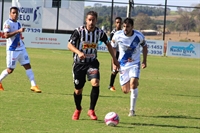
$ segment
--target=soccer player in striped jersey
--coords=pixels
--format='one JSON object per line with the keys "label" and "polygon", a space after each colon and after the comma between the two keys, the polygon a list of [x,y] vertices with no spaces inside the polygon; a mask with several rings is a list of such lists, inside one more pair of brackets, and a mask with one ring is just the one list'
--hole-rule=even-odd
{"label": "soccer player in striped jersey", "polygon": [[[116,32],[113,37],[111,43],[114,48],[119,48],[119,56],[118,60],[120,64],[120,71],[119,69],[120,77],[120,84],[123,92],[126,94],[130,92],[130,111],[128,115],[129,116],[134,116],[135,114],[135,108],[136,102],[138,95],[138,90],[140,71],[140,64],[143,69],[147,67],[147,46],[144,35],[140,32],[136,30],[133,30],[134,21],[130,18],[126,18],[123,22],[123,30]],[[140,47],[143,47],[143,56],[142,65],[140,62],[140,56],[141,50],[140,52]],[[113,51],[116,52],[116,50]]]}
{"label": "soccer player in striped jersey", "polygon": [[107,37],[107,36],[104,31],[97,27],[96,28],[97,18],[97,13],[93,11],[89,11],[86,15],[86,25],[75,29],[70,38],[68,43],[68,47],[73,53],[73,57],[74,61],[73,66],[73,77],[75,90],[74,91],[74,100],[76,107],[76,109],[72,117],[72,120],[78,120],[82,109],[81,105],[83,88],[85,84],[86,80],[86,74],[89,82],[90,80],[92,87],[92,88],[90,96],[90,105],[87,115],[93,120],[97,120],[97,117],[95,113],[95,107],[98,99],[99,93],[99,82],[100,78],[99,67],[99,63],[97,57],[97,50],[98,42],[101,41],[105,43],[112,57],[114,63],[117,67],[118,68],[119,67],[119,63],[116,58],[114,54],[112,46],[111,47],[110,42]]}
{"label": "soccer player in striped jersey", "polygon": [[5,38],[7,38],[6,49],[7,57],[6,55],[7,65],[7,69],[3,70],[0,76],[0,90],[4,90],[2,83],[2,80],[7,76],[13,72],[16,66],[17,61],[25,68],[27,77],[28,77],[31,83],[31,90],[37,93],[41,93],[41,91],[36,84],[34,77],[34,74],[31,68],[29,57],[24,44],[22,40],[21,39],[21,35],[23,31],[24,33],[25,28],[22,28],[19,22],[17,22],[18,17],[18,13],[19,11],[17,7],[11,7],[10,10],[10,17],[9,19],[5,21],[3,28]]}
{"label": "soccer player in striped jersey", "polygon": [[[115,79],[118,72],[118,71],[113,64],[112,62],[111,66],[111,70],[112,72],[110,78],[110,83],[108,89],[112,90],[110,91],[115,91],[116,90],[114,86]],[[122,22],[122,18],[120,17],[116,17],[115,20],[115,27],[112,31],[110,35],[110,40],[112,40],[112,38],[115,32],[121,30]],[[117,48],[116,55],[117,60],[118,59],[119,53],[118,49]]]}

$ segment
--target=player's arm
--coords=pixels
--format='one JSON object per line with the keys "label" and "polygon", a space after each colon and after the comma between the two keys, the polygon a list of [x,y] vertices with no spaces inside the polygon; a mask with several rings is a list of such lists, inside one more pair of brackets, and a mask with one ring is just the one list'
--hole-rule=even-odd
{"label": "player's arm", "polygon": [[10,31],[10,25],[8,24],[4,24],[4,30],[3,28],[4,34],[4,35],[6,39],[16,35],[16,34],[20,33],[20,35],[23,31],[24,33],[25,28],[21,28],[15,31],[11,32]]}
{"label": "player's arm", "polygon": [[143,69],[147,67],[147,55],[148,51],[146,41],[144,40],[141,45],[143,48],[143,56],[142,67]]}
{"label": "player's arm", "polygon": [[119,64],[119,62],[118,62],[114,53],[114,51],[108,39],[106,34],[104,33],[101,39],[99,40],[105,43],[110,54],[112,56],[113,62],[118,68],[120,67]]}
{"label": "player's arm", "polygon": [[74,31],[71,36],[70,38],[67,46],[69,50],[70,50],[74,53],[78,54],[78,55],[80,59],[84,59],[85,57],[84,53],[77,49],[75,46],[77,42],[77,41],[81,40],[79,38],[79,34],[77,30],[74,30]]}

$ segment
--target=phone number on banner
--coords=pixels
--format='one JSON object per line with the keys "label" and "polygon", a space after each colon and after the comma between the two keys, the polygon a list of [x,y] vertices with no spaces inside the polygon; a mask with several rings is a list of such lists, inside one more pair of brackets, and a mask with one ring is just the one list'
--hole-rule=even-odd
{"label": "phone number on banner", "polygon": [[36,28],[27,28],[26,27],[25,32],[37,33],[41,33],[42,31],[42,29]]}
{"label": "phone number on banner", "polygon": [[148,54],[155,55],[163,55],[163,45],[158,45],[154,44],[153,46],[153,44],[149,44],[147,45],[148,49]]}

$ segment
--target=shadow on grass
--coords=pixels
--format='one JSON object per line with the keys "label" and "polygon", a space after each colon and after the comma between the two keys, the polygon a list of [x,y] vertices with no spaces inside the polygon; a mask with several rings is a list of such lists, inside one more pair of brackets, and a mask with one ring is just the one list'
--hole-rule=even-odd
{"label": "shadow on grass", "polygon": [[174,116],[176,115],[164,116],[147,116],[139,115],[142,117],[147,117],[160,118],[171,118],[175,119],[173,118],[178,119],[191,119],[200,120],[200,118],[196,117],[188,116],[178,115]]}
{"label": "shadow on grass", "polygon": [[[119,122],[120,124],[112,128],[135,128],[132,126],[127,126],[130,124]],[[97,120],[99,124],[100,123],[105,124],[104,120]],[[121,125],[123,124],[127,125],[125,126]]]}
{"label": "shadow on grass", "polygon": [[189,97],[200,97],[200,96],[194,95],[188,95],[176,94],[169,94],[172,95],[176,96]]}
{"label": "shadow on grass", "polygon": [[196,117],[187,116],[179,115],[175,116],[171,115],[173,116],[153,116],[151,117],[160,118],[176,118],[180,119],[178,118],[183,119],[195,119],[200,120],[200,118]]}
{"label": "shadow on grass", "polygon": [[[159,127],[166,127],[179,128],[186,128],[189,129],[187,128],[196,129],[200,129],[200,127],[196,127],[184,126],[170,125],[159,124],[155,124],[141,123],[131,123],[131,125],[142,126],[146,126]],[[123,123],[126,124],[130,124],[128,123]]]}
{"label": "shadow on grass", "polygon": [[[42,94],[56,95],[68,95],[66,96],[70,95],[68,96],[73,96],[73,91],[71,94],[63,93],[54,93],[46,92],[42,92]],[[99,97],[103,97],[107,98],[105,97],[109,98],[113,97],[118,98],[128,98],[124,96],[123,95],[121,96],[117,96],[115,95],[116,96],[112,95],[108,96],[110,95],[99,95]],[[83,92],[82,96],[90,97],[90,94],[84,94]]]}

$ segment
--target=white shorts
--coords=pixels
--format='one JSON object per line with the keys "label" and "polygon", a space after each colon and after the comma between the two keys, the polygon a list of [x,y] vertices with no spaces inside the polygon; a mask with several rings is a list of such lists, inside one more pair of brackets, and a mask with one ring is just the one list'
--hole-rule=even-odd
{"label": "white shorts", "polygon": [[13,68],[13,70],[16,66],[17,61],[22,65],[24,65],[30,63],[30,62],[27,51],[25,50],[27,49],[24,49],[20,51],[7,51],[6,62],[7,60],[7,68]]}
{"label": "white shorts", "polygon": [[138,78],[139,80],[140,72],[140,65],[136,64],[137,65],[134,65],[129,68],[122,70],[121,69],[119,73],[120,81],[120,85],[122,86],[128,82],[131,78]]}

